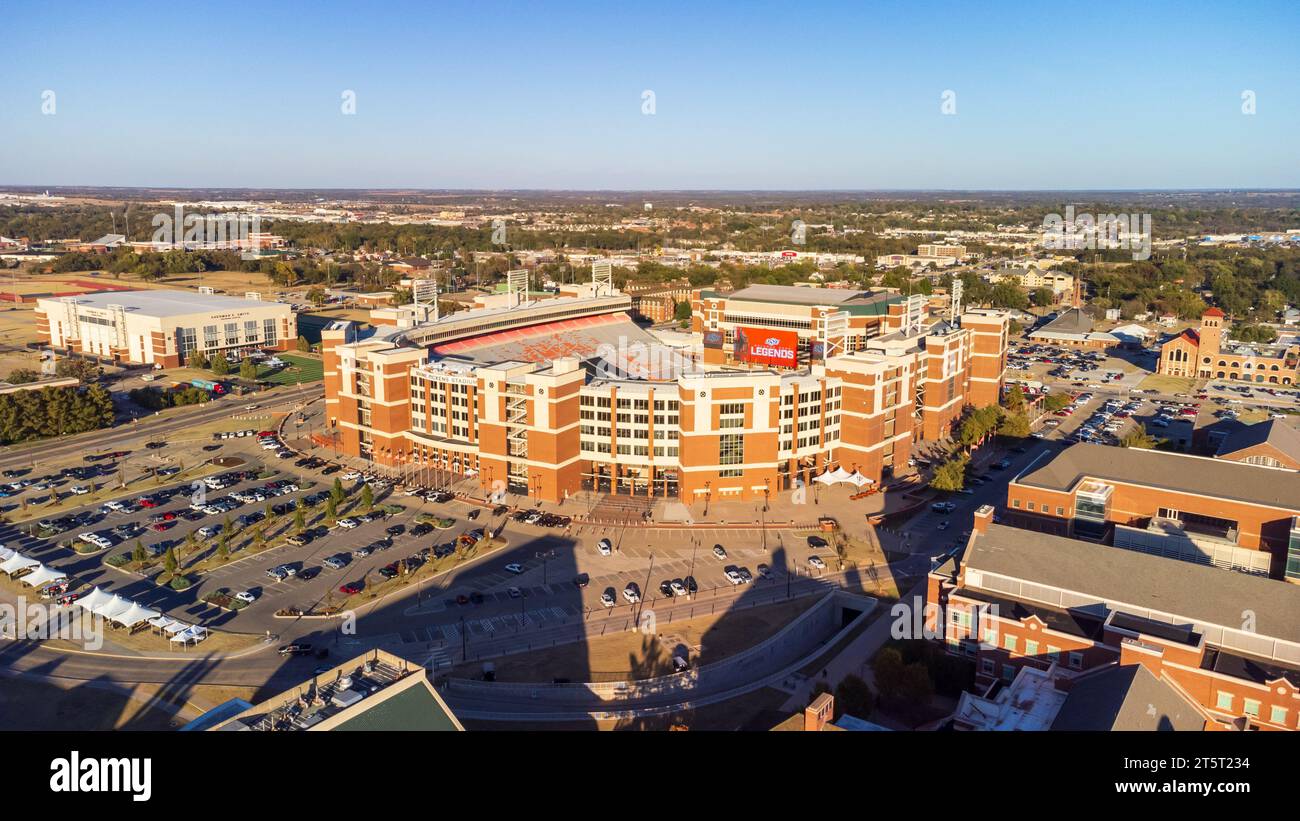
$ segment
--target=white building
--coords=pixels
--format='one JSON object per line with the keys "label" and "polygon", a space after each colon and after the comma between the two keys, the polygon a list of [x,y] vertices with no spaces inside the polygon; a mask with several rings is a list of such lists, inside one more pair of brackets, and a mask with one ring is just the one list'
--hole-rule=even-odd
{"label": "white building", "polygon": [[209,354],[220,351],[241,355],[264,349],[283,351],[293,348],[297,337],[296,321],[290,304],[186,291],[142,290],[109,292],[68,297],[38,299],[35,314],[38,331],[52,347],[72,349],[124,362],[175,367],[183,363],[195,348]]}

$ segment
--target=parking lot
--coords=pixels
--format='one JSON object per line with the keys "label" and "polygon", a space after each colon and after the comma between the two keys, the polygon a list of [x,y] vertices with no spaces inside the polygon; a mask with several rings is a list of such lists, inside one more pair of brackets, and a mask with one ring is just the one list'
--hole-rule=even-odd
{"label": "parking lot", "polygon": [[[463,533],[497,532],[505,545],[493,553],[439,563],[444,572],[405,591],[398,607],[383,610],[384,623],[399,631],[446,633],[461,616],[539,624],[584,613],[629,605],[628,584],[646,601],[687,593],[704,595],[713,590],[781,582],[788,576],[816,576],[835,570],[835,553],[821,539],[788,531],[724,528],[715,531],[582,526],[560,513],[548,516],[509,504],[490,510],[435,490],[397,489],[321,457],[301,458],[250,428],[245,435],[223,432],[199,451],[229,464],[205,467],[204,477],[169,481],[180,465],[146,469],[136,464],[151,451],[142,445],[46,472],[37,467],[9,469],[8,505],[19,512],[25,499],[33,517],[21,525],[0,525],[0,541],[69,574],[72,593],[96,584],[193,623],[250,633],[277,632],[276,611],[287,608],[306,609],[323,602],[356,609],[373,601],[365,594],[400,560],[412,567],[446,553]],[[152,560],[173,548],[182,555],[182,570],[195,584],[178,591],[153,581],[164,569],[159,559],[142,574],[109,566],[107,559],[136,553],[137,543]],[[328,526],[323,504],[337,478],[347,493],[334,526]],[[40,516],[32,501],[54,492],[61,500],[58,513]],[[217,591],[247,600],[235,611],[204,601]],[[95,487],[95,502],[78,505],[73,486]],[[376,511],[366,516],[360,501],[369,483]],[[98,550],[79,553],[64,544],[99,541]],[[224,561],[215,557],[225,527],[230,529]],[[134,493],[114,491],[124,472]],[[302,535],[294,520],[297,507],[304,508]],[[263,529],[265,550],[253,534]],[[714,555],[715,544],[725,551],[725,559]]]}

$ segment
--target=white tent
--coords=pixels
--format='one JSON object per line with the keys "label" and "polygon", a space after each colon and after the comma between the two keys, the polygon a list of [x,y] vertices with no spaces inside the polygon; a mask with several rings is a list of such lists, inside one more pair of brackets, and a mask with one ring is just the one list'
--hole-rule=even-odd
{"label": "white tent", "polygon": [[133,627],[142,622],[158,617],[161,614],[157,611],[146,607],[132,601],[130,608],[125,612],[112,617],[112,621],[128,628]]}
{"label": "white tent", "polygon": [[38,566],[30,573],[20,579],[22,583],[35,587],[41,587],[47,584],[60,580],[65,580],[67,577],[65,573],[48,567],[42,564],[38,564]]}
{"label": "white tent", "polygon": [[16,551],[10,548],[0,545],[0,563],[7,560],[16,554]]}
{"label": "white tent", "polygon": [[207,631],[205,627],[193,626],[186,629],[172,636],[170,641],[185,644],[192,642],[197,643],[207,638]]}
{"label": "white tent", "polygon": [[93,613],[101,605],[113,599],[112,595],[95,586],[87,593],[83,595],[74,602],[76,606]]}
{"label": "white tent", "polygon": [[875,483],[872,479],[864,476],[859,472],[856,471],[848,477],[847,481],[860,488],[866,485]]}
{"label": "white tent", "polygon": [[23,570],[40,566],[41,564],[38,560],[16,553],[0,564],[0,572],[12,575]]}
{"label": "white tent", "polygon": [[852,475],[846,471],[841,467],[837,467],[834,471],[827,471],[815,478],[814,480],[827,485],[831,485],[847,481],[852,481]]}
{"label": "white tent", "polygon": [[133,602],[127,599],[111,594],[111,598],[92,611],[106,620],[113,620],[118,616],[127,612],[133,606]]}

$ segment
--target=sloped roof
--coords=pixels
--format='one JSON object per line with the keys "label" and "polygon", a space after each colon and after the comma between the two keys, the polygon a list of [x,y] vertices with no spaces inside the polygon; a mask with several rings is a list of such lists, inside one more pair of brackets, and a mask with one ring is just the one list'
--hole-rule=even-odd
{"label": "sloped roof", "polygon": [[1166,682],[1157,678],[1140,663],[1106,668],[1077,678],[1050,727],[1054,731],[1198,731],[1205,729],[1205,719],[1197,708]]}
{"label": "sloped roof", "polygon": [[1222,443],[1215,455],[1221,458],[1240,451],[1260,445],[1268,445],[1296,461],[1300,463],[1300,431],[1283,421],[1272,419],[1249,425],[1245,425],[1227,436]]}
{"label": "sloped roof", "polygon": [[1227,499],[1300,511],[1300,472],[1284,471],[1232,461],[1153,450],[1136,449],[1081,442],[1068,447],[1044,461],[1036,462],[1015,480],[1018,484],[1069,492],[1085,477],[1133,485],[1186,492],[1212,498]]}
{"label": "sloped roof", "polygon": [[[987,524],[985,533],[975,534],[963,560],[965,584],[973,590],[989,589],[972,574],[972,570],[1062,590],[1114,604],[1107,606],[1145,618],[1149,612],[1170,614],[1200,624],[1239,628],[1242,606],[1250,606],[1256,612],[1256,631],[1259,635],[1300,643],[1300,587],[1276,580],[1119,548],[997,524]],[[1014,592],[995,591],[995,595],[1014,596]],[[1262,471],[1285,476],[1285,471]]]}

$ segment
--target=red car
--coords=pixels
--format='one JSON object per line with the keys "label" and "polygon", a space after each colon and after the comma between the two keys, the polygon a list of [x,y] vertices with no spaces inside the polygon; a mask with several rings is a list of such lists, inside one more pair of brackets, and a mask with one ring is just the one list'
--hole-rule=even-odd
{"label": "red car", "polygon": [[340,586],[339,591],[347,595],[354,595],[359,593],[363,589],[360,583],[352,582],[354,583],[347,583]]}
{"label": "red car", "polygon": [[273,437],[277,436],[276,431],[259,431],[256,435],[263,438],[268,437]]}
{"label": "red car", "polygon": [[144,508],[152,508],[158,506],[158,502],[148,497],[143,497],[137,501],[139,505]]}
{"label": "red car", "polygon": [[164,532],[172,527],[175,523],[171,522],[160,522],[151,526],[151,529],[157,532]]}

